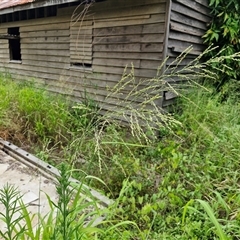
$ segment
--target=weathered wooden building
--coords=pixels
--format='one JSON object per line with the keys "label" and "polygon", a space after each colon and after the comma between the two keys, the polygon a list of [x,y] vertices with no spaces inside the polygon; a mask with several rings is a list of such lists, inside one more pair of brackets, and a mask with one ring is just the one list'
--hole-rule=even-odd
{"label": "weathered wooden building", "polygon": [[[207,0],[97,0],[93,1],[89,0],[10,0],[6,1],[0,0],[0,67],[2,71],[10,73],[13,78],[20,79],[34,79],[37,83],[46,84],[51,91],[68,95],[79,101],[86,91],[91,97],[95,99],[107,109],[111,105],[118,105],[120,96],[106,100],[108,93],[108,87],[114,86],[121,78],[126,66],[134,65],[134,72],[136,79],[152,78],[156,75],[158,67],[167,56],[173,59],[186,48],[192,44],[193,50],[189,56],[192,57],[202,52],[204,48],[202,36],[206,30],[206,24],[210,21]],[[163,99],[159,103],[160,108],[166,106],[171,100],[171,94],[159,91]]]}

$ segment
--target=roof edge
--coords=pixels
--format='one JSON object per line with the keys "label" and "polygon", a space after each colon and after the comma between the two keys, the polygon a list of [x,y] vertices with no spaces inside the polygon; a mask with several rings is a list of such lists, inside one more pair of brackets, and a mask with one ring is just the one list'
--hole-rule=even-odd
{"label": "roof edge", "polygon": [[45,0],[43,1],[39,1],[23,4],[25,5],[19,5],[0,10],[0,15],[11,13],[15,12],[20,11],[31,9],[35,9],[36,8],[52,6],[57,5],[68,3],[77,2],[81,3],[81,0]]}

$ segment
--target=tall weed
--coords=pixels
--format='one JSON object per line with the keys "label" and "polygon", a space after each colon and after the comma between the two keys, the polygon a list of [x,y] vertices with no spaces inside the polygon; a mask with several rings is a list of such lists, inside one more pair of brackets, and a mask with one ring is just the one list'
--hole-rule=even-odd
{"label": "tall weed", "polygon": [[[56,203],[47,195],[50,211],[45,217],[39,214],[32,214],[28,208],[28,206],[23,203],[22,198],[17,188],[8,184],[0,190],[0,203],[5,207],[4,211],[0,213],[0,225],[2,229],[3,223],[6,230],[0,230],[1,239],[11,240],[20,239],[24,240],[28,239],[35,240],[46,239],[73,240],[108,239],[109,233],[116,237],[115,239],[131,239],[132,234],[130,231],[126,230],[125,233],[127,237],[122,238],[121,233],[119,229],[127,229],[126,226],[130,225],[138,231],[141,240],[141,232],[135,223],[130,221],[110,221],[106,220],[106,217],[109,212],[107,208],[102,206],[92,195],[90,190],[86,189],[81,183],[72,185],[70,178],[71,173],[66,165],[62,164],[60,167],[60,174],[57,180],[56,190],[58,194],[58,202]],[[37,225],[34,224],[33,218],[38,218]]]}

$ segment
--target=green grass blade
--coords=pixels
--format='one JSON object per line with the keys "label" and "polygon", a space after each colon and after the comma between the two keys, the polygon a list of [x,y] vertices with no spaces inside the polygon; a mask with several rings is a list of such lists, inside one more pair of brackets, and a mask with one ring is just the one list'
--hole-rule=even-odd
{"label": "green grass blade", "polygon": [[228,238],[226,234],[224,232],[221,225],[220,224],[215,216],[213,211],[209,204],[208,203],[208,202],[198,199],[196,200],[199,202],[206,212],[208,214],[209,218],[216,228],[217,232],[216,232],[220,240],[228,240]]}
{"label": "green grass blade", "polygon": [[182,226],[185,222],[185,219],[187,211],[189,208],[189,206],[195,201],[192,199],[189,201],[188,202],[184,207],[183,209],[182,222]]}

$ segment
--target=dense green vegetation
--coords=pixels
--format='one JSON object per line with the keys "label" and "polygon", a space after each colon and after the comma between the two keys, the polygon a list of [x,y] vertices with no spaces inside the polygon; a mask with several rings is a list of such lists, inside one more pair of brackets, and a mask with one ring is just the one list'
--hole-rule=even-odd
{"label": "dense green vegetation", "polygon": [[[231,55],[240,51],[240,17],[239,12],[240,8],[240,4],[239,0],[232,0],[227,2],[223,0],[209,0],[210,7],[212,16],[212,20],[206,33],[203,37],[205,38],[205,42],[210,45],[216,46],[216,49],[208,53],[210,57],[218,55],[221,56],[227,56]],[[233,91],[239,91],[239,84],[238,82],[240,79],[239,71],[240,63],[239,61],[234,61],[230,58],[224,61],[224,64],[220,63],[214,63],[213,67],[218,67],[217,71],[219,77],[213,80],[213,83],[217,90],[222,92],[223,98],[228,95]]]}
{"label": "dense green vegetation", "polygon": [[[134,130],[134,125],[123,126],[110,115],[102,117],[99,113],[99,108],[96,103],[87,97],[83,103],[77,105],[59,96],[49,94],[46,90],[37,88],[31,83],[16,83],[2,74],[0,82],[0,129],[1,137],[10,140],[21,147],[33,152],[42,159],[58,166],[62,161],[71,168],[80,170],[74,176],[103,191],[116,202],[108,209],[108,223],[99,226],[86,236],[91,239],[151,239],[240,239],[240,228],[239,162],[240,150],[239,146],[240,132],[240,126],[238,96],[234,94],[223,102],[221,95],[214,94],[215,89],[190,82],[191,86],[187,92],[180,92],[181,96],[176,106],[174,115],[162,115],[162,122],[157,126],[160,132],[157,138],[152,136],[157,127],[150,128],[151,124],[147,123],[148,131],[140,128]],[[92,178],[84,178],[87,174],[101,179],[105,184]],[[61,216],[59,229],[56,234],[61,234],[61,225]],[[203,78],[207,74],[212,78],[211,72],[204,72]],[[80,210],[85,208],[78,202]],[[157,82],[156,78],[149,83]],[[68,239],[75,239],[73,235]],[[55,230],[51,228],[52,234]],[[145,120],[150,121],[150,117]],[[105,232],[109,234],[99,234]]]}

